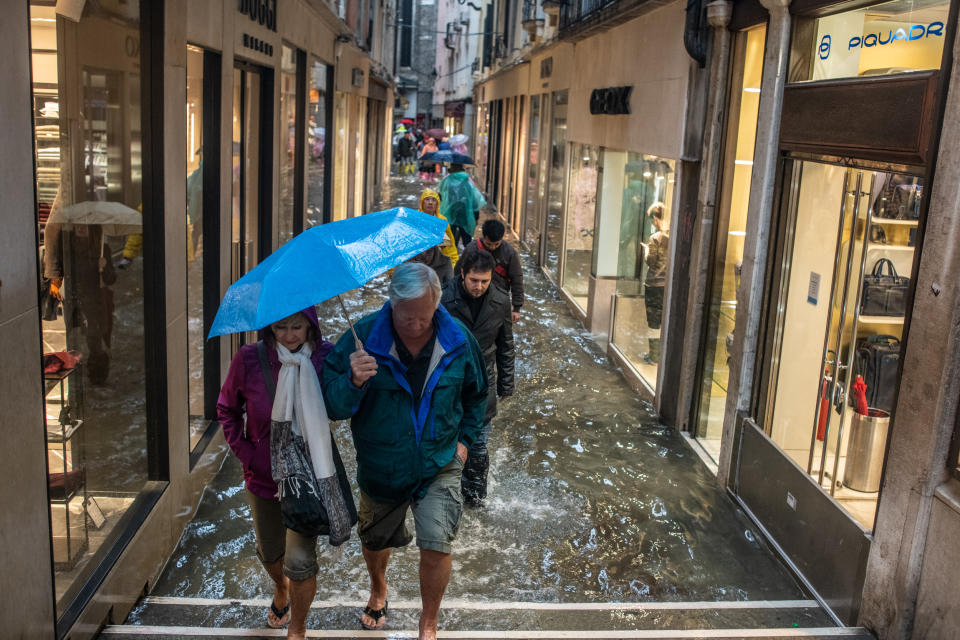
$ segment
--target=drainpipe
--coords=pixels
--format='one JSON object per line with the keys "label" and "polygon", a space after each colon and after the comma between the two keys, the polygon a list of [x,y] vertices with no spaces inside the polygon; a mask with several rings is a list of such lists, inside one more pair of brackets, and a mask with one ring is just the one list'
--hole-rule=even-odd
{"label": "drainpipe", "polygon": [[736,317],[717,481],[728,487],[735,473],[732,468],[735,427],[740,413],[749,411],[753,392],[753,381],[758,347],[765,269],[770,242],[775,179],[779,147],[778,143],[784,90],[787,76],[791,31],[790,0],[759,0],[769,13],[753,163],[741,282],[737,295]]}
{"label": "drainpipe", "polygon": [[708,281],[719,175],[722,163],[721,153],[726,119],[728,72],[732,36],[727,28],[731,18],[733,4],[732,0],[717,0],[706,5],[708,23],[714,30],[710,63],[706,121],[701,154],[703,161],[698,191],[697,225],[691,245],[690,282],[684,336],[688,336],[683,346],[676,424],[686,430],[692,431],[696,420],[690,414],[696,381],[698,356],[700,351],[700,340],[706,308],[709,303],[706,287]]}

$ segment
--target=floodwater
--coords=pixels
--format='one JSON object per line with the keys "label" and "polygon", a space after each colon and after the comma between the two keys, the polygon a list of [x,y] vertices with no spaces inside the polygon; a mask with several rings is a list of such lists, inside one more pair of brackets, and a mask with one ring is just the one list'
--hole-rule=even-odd
{"label": "floodwater", "polygon": [[[446,597],[474,601],[570,602],[622,602],[728,600],[788,600],[808,597],[763,542],[760,534],[739,511],[676,431],[660,424],[651,405],[637,395],[555,294],[554,288],[530,260],[525,258],[526,303],[516,330],[516,394],[502,402],[490,438],[491,465],[489,495],[484,509],[465,509],[453,555],[454,571]],[[237,599],[269,597],[268,582],[257,560],[239,464],[231,455],[207,493],[151,595]],[[321,558],[318,599],[367,599],[367,577],[356,535],[338,559]],[[390,599],[418,600],[417,553],[414,545],[395,553],[388,574]],[[386,278],[379,278],[347,298],[348,311],[355,319],[378,308],[384,300]],[[339,337],[347,325],[338,305],[326,303],[319,307],[322,328],[328,336]],[[394,179],[390,203],[416,207],[414,181]],[[347,423],[336,423],[334,432],[352,478],[353,450]]]}

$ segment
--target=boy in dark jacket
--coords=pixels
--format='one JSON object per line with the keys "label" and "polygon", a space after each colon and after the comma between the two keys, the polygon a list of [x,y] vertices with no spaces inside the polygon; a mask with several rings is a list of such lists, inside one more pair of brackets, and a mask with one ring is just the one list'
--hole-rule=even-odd
{"label": "boy in dark jacket", "polygon": [[[470,506],[479,507],[486,496],[487,477],[489,464],[487,442],[492,420],[497,410],[497,398],[511,396],[514,389],[514,346],[510,302],[505,292],[496,287],[490,287],[495,264],[491,255],[485,251],[475,251],[458,262],[462,265],[462,275],[444,286],[441,303],[453,317],[463,322],[476,338],[484,357],[489,385],[487,408],[482,431],[470,447],[461,482],[461,487],[465,502]],[[492,383],[496,374],[496,386]]]}
{"label": "boy in dark jacket", "polygon": [[518,322],[524,296],[522,267],[516,250],[504,240],[505,228],[502,222],[495,220],[488,220],[481,226],[482,237],[467,244],[461,254],[460,259],[454,268],[454,276],[462,276],[462,265],[469,254],[484,251],[489,252],[494,259],[493,283],[506,292],[511,293],[512,303],[512,322]]}

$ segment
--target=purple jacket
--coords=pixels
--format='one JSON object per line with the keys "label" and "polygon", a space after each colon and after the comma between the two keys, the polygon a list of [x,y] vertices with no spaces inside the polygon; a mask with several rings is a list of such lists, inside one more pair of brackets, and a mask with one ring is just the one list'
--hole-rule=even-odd
{"label": "purple jacket", "polygon": [[[240,348],[233,358],[217,402],[217,415],[227,442],[243,466],[247,490],[264,499],[276,499],[277,487],[272,478],[270,450],[270,435],[272,403],[259,363],[257,344],[248,344]],[[318,338],[316,347],[310,357],[321,381],[324,358],[335,345],[322,339],[315,310],[311,307],[303,311],[316,329]],[[281,368],[276,349],[268,347],[267,355],[275,384]],[[246,433],[244,427],[244,414],[246,414]],[[260,338],[264,335],[261,329]]]}

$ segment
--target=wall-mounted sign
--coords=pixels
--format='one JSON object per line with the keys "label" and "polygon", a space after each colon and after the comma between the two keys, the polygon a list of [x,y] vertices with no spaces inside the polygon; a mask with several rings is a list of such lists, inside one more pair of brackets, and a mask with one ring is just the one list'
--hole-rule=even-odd
{"label": "wall-mounted sign", "polygon": [[352,68],[352,85],[359,88],[364,86],[364,73],[363,69],[359,68]]}
{"label": "wall-mounted sign", "polygon": [[238,9],[240,13],[248,16],[250,20],[275,32],[277,31],[277,0],[239,0],[239,5]]}
{"label": "wall-mounted sign", "polygon": [[632,86],[624,86],[620,87],[613,87],[593,90],[590,97],[590,113],[594,115],[602,114],[609,115],[622,115],[631,113],[630,106],[630,97],[632,93]]}
{"label": "wall-mounted sign", "polygon": [[[936,21],[928,24],[916,24],[894,28],[881,29],[859,35],[855,35],[849,38],[846,44],[847,50],[883,46],[898,42],[909,43],[933,36],[943,38],[944,22]],[[831,34],[824,34],[821,39],[818,48],[818,55],[821,60],[827,60],[831,54],[832,44],[832,38]]]}

